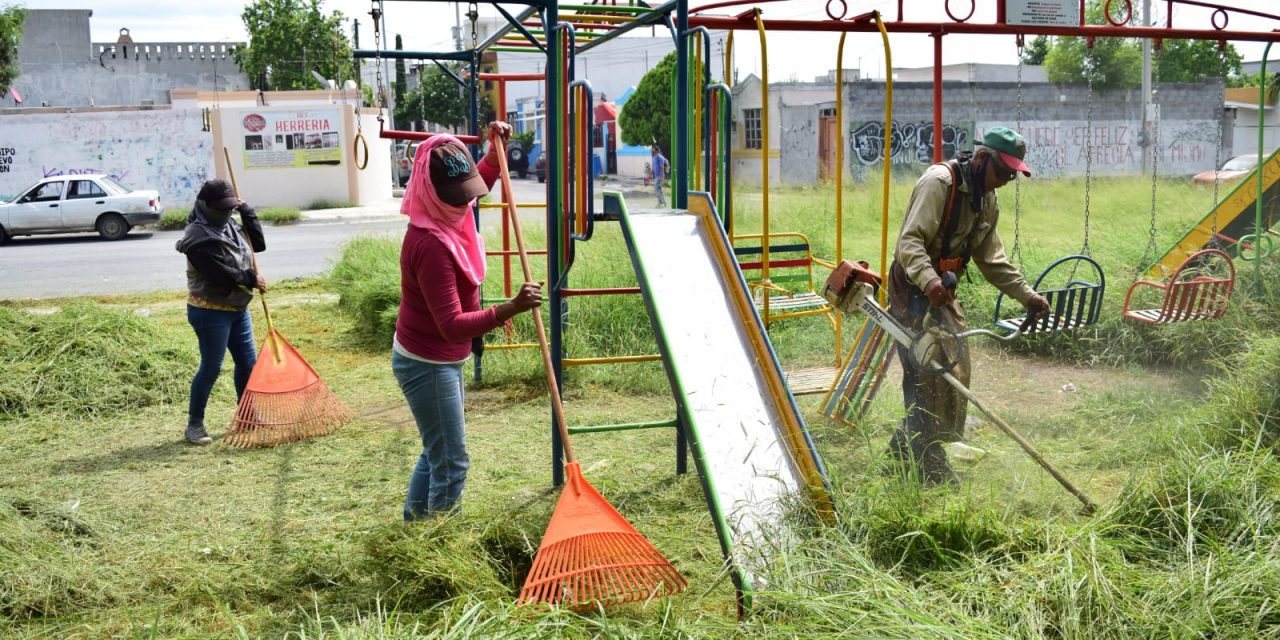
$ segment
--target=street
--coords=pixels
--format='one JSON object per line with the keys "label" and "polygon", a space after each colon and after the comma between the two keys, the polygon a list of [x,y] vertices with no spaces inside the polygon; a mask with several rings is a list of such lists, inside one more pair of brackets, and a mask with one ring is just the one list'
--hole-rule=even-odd
{"label": "street", "polygon": [[[131,231],[125,238],[114,242],[101,240],[97,234],[36,235],[12,239],[0,246],[0,301],[90,295],[112,295],[167,290],[185,292],[185,258],[173,248],[183,232],[139,230]],[[355,209],[340,210],[340,214],[325,211],[307,212],[305,223],[293,226],[265,226],[268,250],[258,255],[261,270],[269,282],[290,278],[319,276],[331,268],[344,242],[360,235],[399,237],[408,220],[398,214],[399,199]],[[544,202],[545,185],[532,180],[513,180],[518,203]],[[545,226],[544,209],[521,209],[522,226],[532,229]],[[499,226],[501,218],[495,210],[487,210],[482,215],[482,227],[490,232]]]}
{"label": "street", "polygon": [[[182,231],[155,231],[135,230],[120,241],[103,241],[95,234],[81,234],[25,237],[12,240],[0,247],[0,300],[134,293],[161,290],[186,291],[186,259],[173,246],[182,236]],[[266,226],[267,250],[258,256],[261,270],[269,281],[319,275],[330,268],[344,242],[358,235],[397,235],[404,229],[405,221],[380,218],[376,221],[309,224],[280,227]]]}

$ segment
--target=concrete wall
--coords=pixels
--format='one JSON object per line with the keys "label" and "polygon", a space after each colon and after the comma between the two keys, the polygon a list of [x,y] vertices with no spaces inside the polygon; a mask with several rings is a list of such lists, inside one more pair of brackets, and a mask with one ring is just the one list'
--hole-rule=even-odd
{"label": "concrete wall", "polygon": [[[943,157],[971,148],[984,130],[998,124],[1018,129],[1029,139],[1028,163],[1038,177],[1082,175],[1086,167],[1086,147],[1092,150],[1092,171],[1097,175],[1132,175],[1143,171],[1141,92],[1137,89],[1095,93],[1091,105],[1086,86],[1043,84],[944,82]],[[1215,153],[1220,106],[1216,83],[1167,85],[1160,86],[1159,168],[1162,175],[1186,176],[1212,167],[1216,155],[1226,158],[1232,155],[1234,118],[1228,113],[1223,119],[1222,151]],[[770,86],[771,183],[812,183],[818,179],[818,125],[820,110],[834,108],[833,84],[810,85],[804,91],[784,83]],[[846,175],[858,180],[878,172],[883,156],[884,84],[861,80],[845,84]],[[894,165],[910,171],[919,171],[933,159],[933,83],[894,83],[894,131],[888,154]],[[735,138],[735,180],[759,184],[761,151],[743,149],[742,111],[760,104],[759,84],[752,77],[735,89],[735,110],[739,123]],[[1093,127],[1093,143],[1087,144],[1090,119]],[[1021,127],[1018,122],[1019,92],[1022,100]],[[816,99],[825,91],[827,101]]]}
{"label": "concrete wall", "polygon": [[[24,35],[17,51],[22,73],[13,84],[24,97],[23,107],[55,106],[68,107],[155,104],[168,104],[170,88],[183,87],[223,91],[248,88],[250,82],[233,58],[234,43],[90,43],[89,22],[92,12],[88,10],[29,10],[24,23]],[[20,106],[7,94],[0,102],[0,107]]]}
{"label": "concrete wall", "polygon": [[201,183],[214,172],[212,135],[203,129],[202,112],[198,109],[98,109],[68,112],[44,110],[0,114],[0,194],[15,194],[40,178],[57,175],[83,173],[106,173],[115,177],[128,187],[159,189],[162,204],[168,209],[189,207]]}

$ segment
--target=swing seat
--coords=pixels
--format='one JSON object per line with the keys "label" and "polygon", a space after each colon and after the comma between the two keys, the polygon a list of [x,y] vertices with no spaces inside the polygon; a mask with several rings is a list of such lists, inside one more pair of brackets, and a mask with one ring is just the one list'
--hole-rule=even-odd
{"label": "swing seat", "polygon": [[[1225,252],[1217,249],[1203,249],[1186,258],[1168,281],[1163,283],[1149,280],[1138,280],[1131,285],[1126,295],[1123,308],[1123,317],[1150,324],[1166,324],[1220,318],[1225,314],[1235,282],[1235,270],[1233,262]],[[1162,303],[1158,308],[1134,309],[1132,297],[1136,291],[1148,288],[1162,291]],[[1225,265],[1225,269],[1218,271],[1212,268],[1216,265]],[[1224,271],[1226,276],[1210,275]]]}
{"label": "swing seat", "polygon": [[770,314],[766,321],[823,314],[834,323],[834,312],[827,301],[815,290],[813,268],[814,260],[807,237],[800,233],[782,232],[769,235],[769,283],[762,282],[764,241],[762,234],[735,235],[733,249],[743,275],[753,293],[755,306],[762,311],[766,297],[768,301]]}
{"label": "swing seat", "polygon": [[[1075,329],[1082,326],[1095,324],[1099,318],[1105,287],[1105,276],[1099,264],[1090,257],[1083,255],[1071,255],[1059,259],[1047,267],[1031,287],[1049,302],[1050,313],[1037,319],[1031,326],[1023,330],[1023,334],[1044,334]],[[1001,292],[995,301],[994,324],[1003,330],[1016,331],[1021,327],[1026,317],[1025,313],[1015,318],[1001,318],[1001,308],[1006,296]],[[1050,278],[1067,273],[1065,285],[1058,288],[1045,288],[1062,278]],[[1078,272],[1083,265],[1093,272],[1078,276]]]}

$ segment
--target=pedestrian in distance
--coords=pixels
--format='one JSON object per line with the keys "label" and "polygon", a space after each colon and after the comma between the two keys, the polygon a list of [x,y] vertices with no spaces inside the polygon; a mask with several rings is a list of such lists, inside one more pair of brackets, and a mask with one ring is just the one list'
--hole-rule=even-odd
{"label": "pedestrian in distance", "polygon": [[[191,383],[185,439],[192,444],[205,445],[213,443],[205,425],[205,411],[213,387],[219,376],[225,354],[230,351],[234,364],[234,382],[238,401],[243,393],[256,361],[256,351],[251,320],[248,308],[253,299],[253,290],[267,291],[266,281],[253,269],[253,253],[266,249],[262,227],[253,208],[237,197],[232,185],[221,179],[210,179],[202,185],[176,249],[185,255],[188,290],[187,311],[188,320],[197,337],[200,363]],[[239,223],[232,215],[239,212]]]}
{"label": "pedestrian in distance", "polygon": [[[463,364],[470,355],[472,339],[495,329],[519,313],[538,308],[542,301],[541,284],[527,282],[511,300],[481,309],[480,288],[486,274],[485,249],[472,212],[475,199],[488,193],[501,172],[493,149],[477,164],[457,137],[437,134],[419,145],[400,211],[410,219],[400,256],[402,297],[392,346],[391,367],[418,426],[423,448],[409,479],[403,514],[406,521],[431,517],[454,509],[462,494],[470,462],[465,442]],[[489,137],[509,138],[512,129],[506,123],[494,122],[488,126]]]}
{"label": "pedestrian in distance", "polygon": [[652,162],[651,162],[654,191],[658,199],[658,207],[663,208],[667,207],[664,188],[665,180],[669,175],[669,162],[663,155],[659,146],[655,142],[651,147]]}
{"label": "pedestrian in distance", "polygon": [[[1020,172],[1029,177],[1031,173],[1024,161],[1027,148],[1023,136],[1005,127],[995,126],[987,130],[972,152],[959,152],[955,159],[929,167],[913,188],[898,238],[889,277],[890,312],[898,321],[916,333],[925,329],[926,316],[943,328],[959,332],[966,328],[965,314],[955,295],[955,283],[972,261],[986,281],[1025,306],[1030,314],[1041,315],[1049,311],[1048,301],[1034,291],[1007,258],[997,227],[1000,213],[996,190],[1012,182]],[[898,469],[912,473],[927,486],[958,482],[948,463],[943,444],[962,440],[968,401],[939,375],[933,375],[911,359],[907,347],[897,346],[903,373],[903,400],[907,413],[890,439],[889,454]],[[971,374],[967,349],[956,355],[959,359],[951,374],[967,388]]]}

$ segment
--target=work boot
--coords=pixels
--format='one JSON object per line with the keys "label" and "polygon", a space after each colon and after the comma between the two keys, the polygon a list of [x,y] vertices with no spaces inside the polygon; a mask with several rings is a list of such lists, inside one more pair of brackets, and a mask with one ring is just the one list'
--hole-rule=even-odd
{"label": "work boot", "polygon": [[922,484],[928,488],[943,485],[955,486],[959,485],[959,479],[949,465],[946,452],[941,443],[935,441],[925,448],[922,458]]}
{"label": "work boot", "polygon": [[213,440],[208,434],[203,425],[188,425],[185,430],[185,436],[187,441],[193,444],[200,445],[207,445],[212,444]]}

